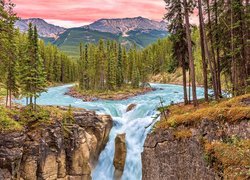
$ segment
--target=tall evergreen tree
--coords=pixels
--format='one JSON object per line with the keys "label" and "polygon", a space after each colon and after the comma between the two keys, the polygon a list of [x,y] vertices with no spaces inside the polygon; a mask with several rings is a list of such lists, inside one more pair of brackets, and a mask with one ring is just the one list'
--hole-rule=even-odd
{"label": "tall evergreen tree", "polygon": [[41,58],[40,58],[38,42],[38,34],[36,26],[34,28],[33,40],[34,52],[34,65],[35,73],[34,90],[33,95],[35,99],[35,107],[36,105],[36,98],[40,96],[41,93],[46,91],[46,85],[47,87],[46,80],[46,74],[44,70],[44,66]]}
{"label": "tall evergreen tree", "polygon": [[165,19],[166,19],[171,22],[169,25],[169,29],[172,34],[170,37],[173,43],[173,57],[177,59],[182,68],[183,83],[184,99],[185,104],[188,104],[187,88],[186,87],[187,84],[186,73],[187,66],[188,64],[186,60],[187,48],[186,34],[184,24],[184,13],[183,6],[181,0],[174,1],[172,0],[165,0],[166,4],[166,10],[168,11],[166,15],[165,14]]}
{"label": "tall evergreen tree", "polygon": [[3,43],[0,47],[1,53],[0,57],[4,58],[3,64],[6,69],[5,71],[7,74],[5,82],[7,91],[6,102],[6,106],[11,108],[12,97],[18,94],[18,75],[17,68],[18,64],[17,59],[17,52],[16,37],[17,33],[14,27],[14,24],[17,19],[16,15],[13,11],[14,5],[11,1],[7,3],[3,1],[1,1],[0,8],[1,6],[0,14],[1,12],[0,21],[1,21],[0,25],[1,31],[0,38],[0,42]]}
{"label": "tall evergreen tree", "polygon": [[117,70],[116,77],[116,83],[118,88],[122,88],[121,87],[124,81],[123,68],[122,53],[122,48],[120,44],[119,45],[119,50],[118,54],[117,67],[116,72]]}
{"label": "tall evergreen tree", "polygon": [[192,43],[190,30],[189,15],[189,9],[190,7],[188,5],[187,0],[183,0],[184,12],[185,19],[186,37],[188,46],[188,50],[189,66],[190,72],[192,83],[192,92],[193,102],[194,106],[197,106],[198,104],[196,92],[196,88],[195,71],[194,60],[192,52]]}

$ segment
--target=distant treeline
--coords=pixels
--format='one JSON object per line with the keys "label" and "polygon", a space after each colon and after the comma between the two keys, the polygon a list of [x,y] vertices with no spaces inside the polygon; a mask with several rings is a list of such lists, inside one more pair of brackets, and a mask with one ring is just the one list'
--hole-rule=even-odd
{"label": "distant treeline", "polygon": [[114,90],[122,88],[125,85],[129,85],[133,88],[138,88],[141,83],[144,84],[147,82],[150,75],[159,73],[167,70],[172,72],[176,67],[176,62],[172,61],[171,43],[168,37],[167,39],[158,40],[158,42],[148,47],[143,50],[137,49],[136,46],[128,50],[120,44],[115,41],[106,41],[100,40],[97,45],[93,44],[80,44],[80,57],[78,63],[80,88],[87,90]]}

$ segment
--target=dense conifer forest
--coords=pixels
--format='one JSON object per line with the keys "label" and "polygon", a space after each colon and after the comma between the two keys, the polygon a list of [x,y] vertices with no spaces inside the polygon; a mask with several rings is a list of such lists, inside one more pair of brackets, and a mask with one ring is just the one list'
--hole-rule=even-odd
{"label": "dense conifer forest", "polygon": [[[163,73],[174,73],[178,68],[182,69],[184,100],[186,104],[189,102],[187,85],[191,85],[194,105],[197,105],[196,88],[196,83],[204,85],[204,97],[207,102],[209,100],[208,89],[213,89],[215,100],[222,98],[222,89],[228,91],[234,95],[245,94],[248,90],[250,70],[249,65],[249,10],[248,1],[243,2],[238,0],[226,1],[217,0],[211,1],[179,1],[165,0],[167,13],[165,15],[165,19],[168,23],[168,28],[171,34],[164,39],[161,39],[144,49],[140,49],[135,46],[133,48],[127,49],[121,44],[115,41],[109,41],[100,40],[98,44],[86,43],[82,42],[79,47],[79,60],[72,60],[65,54],[56,47],[51,44],[47,45],[41,40],[39,40],[36,27],[30,24],[28,33],[20,33],[14,26],[15,21],[18,19],[13,10],[14,4],[10,2],[1,1],[0,38],[1,62],[0,60],[1,86],[6,88],[7,92],[6,105],[11,107],[11,99],[13,96],[18,97],[22,96],[27,97],[27,104],[33,104],[36,99],[42,92],[46,91],[46,87],[51,83],[66,83],[78,81],[80,89],[85,90],[109,90],[113,91],[121,89],[125,86],[132,88],[138,88],[150,81],[152,76]],[[199,13],[199,27],[190,25],[189,15],[193,13],[194,9],[198,9]]]}
{"label": "dense conifer forest", "polygon": [[[122,33],[110,36],[101,39],[100,32],[91,29],[96,38],[85,32],[86,26],[77,28],[62,28],[59,33],[51,33],[51,27],[56,29],[61,28],[50,24],[39,18],[34,18],[44,24],[26,23],[26,29],[17,29],[15,24],[19,18],[15,11],[15,4],[10,0],[0,0],[0,179],[129,179],[142,180],[181,179],[250,179],[250,139],[250,30],[250,11],[249,0],[162,0],[166,10],[163,22],[149,21],[142,22],[142,16],[134,19],[131,27],[126,20],[120,27],[115,23],[97,23],[98,30],[108,24],[115,30],[124,28]],[[77,33],[77,37],[86,35],[82,38],[71,38],[70,42],[79,47],[73,58],[67,52],[72,51],[71,46],[57,46],[43,41],[40,29],[41,25],[46,33],[54,37],[69,35],[72,29]],[[131,44],[144,39],[139,44],[143,44],[151,38],[144,32],[152,30],[152,23],[166,23],[168,27],[162,26],[162,38],[144,48]],[[143,6],[143,12],[135,11],[139,14],[149,10],[156,14],[158,1],[118,0],[104,2],[110,5],[129,3],[133,6]],[[57,16],[78,6],[96,5],[96,0],[77,3],[73,1],[61,0],[54,2],[61,8],[50,7]],[[112,11],[100,4],[101,9],[91,7],[92,16],[97,14],[106,15]],[[124,40],[131,35],[127,31],[133,32],[133,36],[140,36],[129,45]],[[39,5],[46,6],[54,1],[40,0]],[[148,25],[150,29],[141,29],[137,31],[138,24],[144,27]],[[33,7],[30,2],[22,1],[29,8]],[[65,26],[69,21],[65,18],[62,22]],[[198,22],[192,21],[194,16],[199,18]],[[81,42],[83,38],[93,43]],[[133,9],[125,9],[129,14]],[[40,11],[48,12],[38,6]],[[126,37],[117,39],[112,36]],[[123,9],[114,9],[119,13]],[[154,39],[160,37],[152,35]]]}
{"label": "dense conifer forest", "polygon": [[11,107],[11,101],[13,97],[27,97],[27,104],[35,104],[36,98],[43,92],[44,92],[49,85],[57,83],[67,83],[76,81],[77,77],[77,71],[76,62],[68,58],[68,56],[62,52],[57,47],[50,45],[45,45],[43,41],[39,40],[36,26],[30,24],[28,33],[22,33],[14,28],[14,22],[18,19],[13,10],[14,4],[10,2],[8,4],[1,0],[0,9],[0,79],[1,87],[5,88],[7,92],[6,95],[6,106]]}

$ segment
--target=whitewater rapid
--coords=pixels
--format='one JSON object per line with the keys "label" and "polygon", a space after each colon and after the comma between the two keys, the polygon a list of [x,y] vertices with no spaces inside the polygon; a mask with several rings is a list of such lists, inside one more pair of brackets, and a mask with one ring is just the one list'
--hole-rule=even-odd
{"label": "whitewater rapid", "polygon": [[[79,107],[95,111],[99,114],[108,114],[112,116],[113,120],[113,127],[109,136],[109,141],[100,155],[97,166],[92,173],[92,180],[114,180],[114,168],[113,163],[115,144],[115,137],[119,134],[126,133],[127,154],[124,172],[121,180],[140,180],[142,177],[142,171],[141,154],[143,150],[143,145],[147,135],[151,130],[154,123],[157,119],[155,118],[158,114],[157,109],[160,105],[160,98],[164,101],[164,105],[168,105],[171,103],[183,102],[183,87],[178,85],[158,84],[151,84],[152,88],[156,88],[156,91],[130,98],[126,100],[116,101],[112,101],[102,100],[94,102],[84,102],[81,100],[65,95],[68,89],[73,85],[68,85],[50,88],[48,89],[47,93],[42,93],[41,97],[38,98],[37,103],[41,105],[54,105]],[[133,103],[137,105],[132,111],[126,112],[127,106]],[[199,98],[203,97],[203,92],[202,88],[197,88],[197,94]],[[21,103],[25,104],[24,98]]]}

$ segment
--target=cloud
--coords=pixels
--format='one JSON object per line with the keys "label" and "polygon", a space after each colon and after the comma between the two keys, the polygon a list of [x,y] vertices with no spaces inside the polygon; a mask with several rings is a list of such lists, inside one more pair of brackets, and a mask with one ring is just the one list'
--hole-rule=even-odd
{"label": "cloud", "polygon": [[[165,6],[163,0],[149,0],[145,1],[139,0],[82,0],[20,0],[14,0],[12,1],[17,4],[15,10],[20,17],[23,18],[39,17],[56,24],[66,26],[68,27],[82,24],[83,25],[92,22],[101,18],[115,18],[132,17],[141,16],[157,20],[161,20],[165,12]],[[62,22],[65,21],[65,24]]]}

